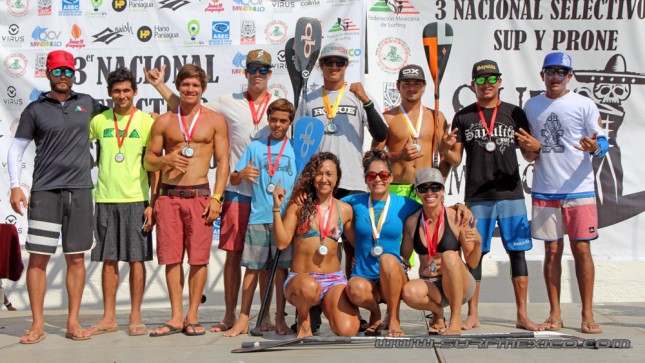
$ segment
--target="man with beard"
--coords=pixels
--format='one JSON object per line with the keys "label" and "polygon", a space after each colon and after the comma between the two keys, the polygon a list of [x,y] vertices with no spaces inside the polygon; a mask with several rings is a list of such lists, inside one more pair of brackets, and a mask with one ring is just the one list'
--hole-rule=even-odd
{"label": "man with beard", "polygon": [[[21,344],[35,344],[45,339],[43,310],[47,282],[46,269],[50,258],[56,251],[60,236],[67,266],[66,282],[69,312],[65,337],[74,340],[90,340],[90,333],[80,325],[78,318],[86,275],[84,253],[94,248],[92,224],[92,190],[89,124],[92,117],[107,109],[90,96],[72,91],[75,73],[74,56],[66,51],[56,50],[48,54],[46,64],[46,76],[50,83],[51,90],[41,94],[37,100],[29,104],[21,115],[20,122],[8,153],[8,165],[11,187],[10,201],[13,210],[23,216],[22,208],[28,208],[28,223],[29,229],[25,248],[30,254],[27,272],[27,285],[33,321],[31,327],[20,339]],[[20,187],[20,176],[23,153],[32,139],[36,145],[36,154],[34,164],[33,184],[29,202]]]}

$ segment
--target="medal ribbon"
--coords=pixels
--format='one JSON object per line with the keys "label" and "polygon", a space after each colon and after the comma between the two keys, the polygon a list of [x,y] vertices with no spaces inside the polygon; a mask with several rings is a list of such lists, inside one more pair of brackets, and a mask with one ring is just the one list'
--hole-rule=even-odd
{"label": "medal ribbon", "polygon": [[422,122],[423,108],[422,104],[420,102],[419,113],[418,118],[416,123],[416,127],[413,126],[411,121],[406,112],[400,104],[399,106],[400,114],[401,118],[405,121],[409,131],[411,135],[415,141],[419,138]]}
{"label": "medal ribbon", "polygon": [[337,113],[340,103],[345,91],[347,83],[345,83],[339,91],[338,95],[335,101],[333,106],[330,105],[329,98],[326,91],[324,86],[322,90],[323,95],[323,99],[326,115],[330,122],[334,119]]}
{"label": "medal ribbon", "polygon": [[492,136],[493,131],[499,105],[500,105],[501,101],[498,100],[493,112],[490,124],[490,128],[488,128],[486,121],[483,114],[483,111],[479,103],[476,103],[480,118],[483,126],[487,133],[489,137],[489,140]]}
{"label": "medal ribbon", "polygon": [[423,226],[424,230],[426,239],[428,254],[431,260],[436,255],[437,245],[438,247],[439,233],[440,229],[443,224],[444,207],[442,206],[432,237],[429,236],[429,221],[426,221],[425,214],[422,210]]}
{"label": "medal ribbon", "polygon": [[[198,111],[194,117],[190,126],[190,128],[187,127],[186,122],[181,112],[180,106],[178,106],[178,120],[181,132],[184,136],[185,141],[188,145],[192,139],[192,136],[194,132],[194,129],[199,120],[199,116],[202,109],[201,105]],[[188,128],[188,134],[184,131]]]}
{"label": "medal ribbon", "polygon": [[334,205],[333,200],[333,198],[331,198],[328,213],[325,215],[324,220],[325,221],[321,220],[321,212],[320,205],[316,205],[317,212],[318,216],[320,233],[321,242],[321,246],[322,245],[328,233],[328,225],[331,218],[330,218],[332,214]]}
{"label": "medal ribbon", "polygon": [[262,117],[265,113],[271,96],[267,91],[263,99],[260,103],[258,108],[256,109],[254,101],[251,98],[250,94],[246,91],[246,98],[248,102],[252,117],[252,120],[256,130],[258,129],[258,126]]}
{"label": "medal ribbon", "polygon": [[113,115],[116,134],[115,136],[117,140],[117,144],[120,152],[125,139],[127,136],[128,129],[133,117],[137,110],[136,108],[132,107],[130,111],[131,111],[128,121],[124,130],[123,136],[121,139],[120,134],[120,132],[118,126],[116,114],[113,109]]}
{"label": "medal ribbon", "polygon": [[378,244],[378,239],[379,239],[383,224],[389,208],[390,202],[390,196],[388,193],[385,205],[379,217],[378,224],[379,225],[375,225],[375,218],[374,209],[372,201],[371,195],[370,193],[369,202],[369,213],[371,224],[372,231],[374,242]]}
{"label": "medal ribbon", "polygon": [[287,137],[283,138],[283,143],[280,150],[275,162],[275,164],[272,164],[272,158],[270,142],[271,141],[271,137],[269,135],[268,140],[267,146],[268,152],[268,173],[270,177],[274,177],[273,176],[277,170],[279,165],[279,160],[280,160],[286,145],[287,141]]}

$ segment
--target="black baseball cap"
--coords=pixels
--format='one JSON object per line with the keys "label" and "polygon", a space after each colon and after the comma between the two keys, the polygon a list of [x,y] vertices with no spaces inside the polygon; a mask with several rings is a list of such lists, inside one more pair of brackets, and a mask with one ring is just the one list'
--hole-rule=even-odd
{"label": "black baseball cap", "polygon": [[423,69],[419,65],[410,64],[400,69],[397,81],[410,80],[419,80],[425,82],[425,77]]}
{"label": "black baseball cap", "polygon": [[485,74],[498,75],[502,75],[496,62],[491,60],[483,60],[474,64],[472,70],[472,77],[473,79]]}

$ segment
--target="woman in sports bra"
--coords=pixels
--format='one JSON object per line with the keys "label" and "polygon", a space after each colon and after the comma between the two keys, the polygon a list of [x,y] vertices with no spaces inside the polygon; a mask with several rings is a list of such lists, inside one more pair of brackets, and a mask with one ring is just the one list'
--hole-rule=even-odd
{"label": "woman in sports bra", "polygon": [[342,233],[351,235],[353,231],[353,216],[351,207],[333,197],[341,177],[338,157],[326,151],[314,155],[305,166],[303,172],[296,182],[292,195],[304,196],[300,206],[292,198],[288,203],[284,216],[280,216],[280,208],[285,198],[285,190],[278,185],[273,194],[274,199],[273,216],[273,235],[278,249],[283,250],[293,242],[294,246],[291,268],[284,287],[287,300],[296,307],[298,314],[298,338],[312,336],[309,308],[320,304],[334,334],[341,336],[354,336],[359,330],[358,310],[349,300],[345,290],[347,281],[341,270],[340,262],[337,256],[339,239]]}
{"label": "woman in sports bra", "polygon": [[[417,172],[415,176],[415,185],[418,195],[422,201],[422,209],[409,217],[405,222],[401,250],[402,259],[408,259],[414,249],[420,257],[419,274],[420,278],[407,282],[403,289],[403,300],[409,306],[416,309],[430,310],[433,314],[433,319],[428,332],[449,335],[461,335],[461,305],[471,299],[475,289],[475,281],[463,260],[473,268],[478,265],[481,254],[481,237],[476,229],[477,220],[471,224],[460,224],[457,219],[456,210],[443,206],[445,189],[442,175],[438,169],[426,168]],[[450,324],[446,326],[443,309],[450,305]]]}

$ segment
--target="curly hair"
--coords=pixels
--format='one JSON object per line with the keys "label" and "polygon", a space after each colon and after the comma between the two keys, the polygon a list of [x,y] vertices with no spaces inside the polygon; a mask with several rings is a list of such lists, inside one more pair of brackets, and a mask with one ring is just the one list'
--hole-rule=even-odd
{"label": "curly hair", "polygon": [[336,166],[338,178],[333,190],[333,194],[337,193],[338,186],[340,182],[342,174],[340,167],[340,162],[335,154],[328,152],[320,152],[313,155],[304,168],[300,176],[296,182],[292,193],[292,197],[289,203],[294,203],[297,196],[305,197],[304,201],[298,212],[298,219],[296,231],[297,234],[305,234],[309,229],[310,220],[316,213],[316,207],[319,203],[314,183],[315,177],[324,161],[331,160]]}
{"label": "curly hair", "polygon": [[381,161],[387,164],[388,170],[390,172],[392,172],[392,164],[386,151],[382,149],[373,149],[366,152],[362,160],[362,164],[364,168],[364,174],[367,174],[370,165],[374,162]]}

